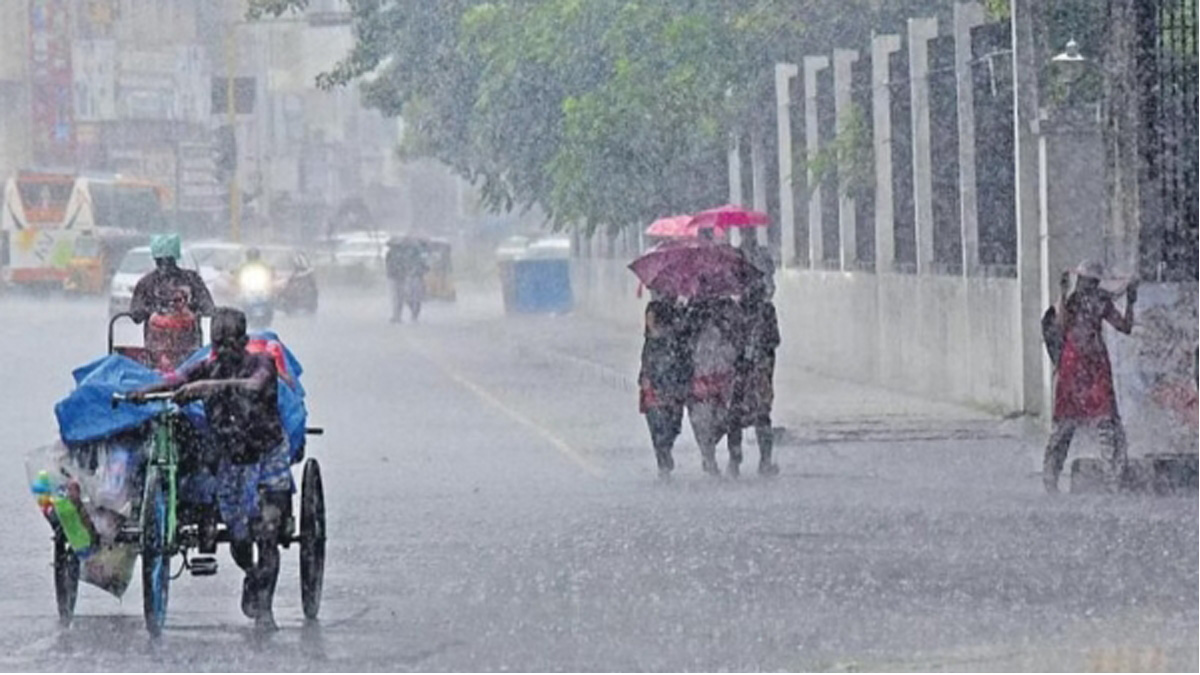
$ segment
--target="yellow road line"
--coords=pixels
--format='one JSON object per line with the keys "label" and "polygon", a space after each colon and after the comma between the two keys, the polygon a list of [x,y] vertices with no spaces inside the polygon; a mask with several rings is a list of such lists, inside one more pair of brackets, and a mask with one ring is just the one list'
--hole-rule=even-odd
{"label": "yellow road line", "polygon": [[603,472],[556,434],[503,402],[484,387],[476,383],[460,373],[445,361],[417,344],[411,339],[406,340],[412,349],[432,363],[449,378],[514,421],[536,434],[594,478],[602,478]]}

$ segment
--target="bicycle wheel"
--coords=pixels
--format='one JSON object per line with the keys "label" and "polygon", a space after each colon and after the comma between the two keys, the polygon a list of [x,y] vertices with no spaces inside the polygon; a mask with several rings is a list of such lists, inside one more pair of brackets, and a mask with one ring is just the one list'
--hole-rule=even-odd
{"label": "bicycle wheel", "polygon": [[301,596],[304,615],[309,619],[316,619],[319,612],[323,583],[326,532],[325,525],[325,510],[322,481],[318,462],[311,458],[306,461],[302,477],[300,527],[300,560]]}
{"label": "bicycle wheel", "polygon": [[77,595],[80,575],[80,562],[74,552],[70,550],[65,537],[61,530],[56,528],[54,539],[54,576],[56,601],[60,624],[64,627],[69,626],[73,618]]}
{"label": "bicycle wheel", "polygon": [[141,541],[143,598],[145,624],[152,637],[159,637],[165,624],[170,578],[170,553],[167,548],[168,537],[167,526],[167,495],[161,477],[150,482],[143,508],[143,519],[144,523]]}

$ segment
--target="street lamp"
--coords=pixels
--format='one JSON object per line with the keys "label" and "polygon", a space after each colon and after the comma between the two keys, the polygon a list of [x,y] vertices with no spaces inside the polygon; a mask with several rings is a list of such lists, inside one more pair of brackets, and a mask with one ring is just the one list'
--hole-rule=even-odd
{"label": "street lamp", "polygon": [[1066,43],[1064,51],[1051,58],[1051,62],[1056,72],[1056,77],[1066,84],[1066,92],[1064,102],[1068,105],[1074,104],[1073,90],[1075,85],[1084,74],[1089,61],[1081,52],[1076,40],[1072,38]]}
{"label": "street lamp", "polygon": [[1088,60],[1081,54],[1077,41],[1072,38],[1065,44],[1065,51],[1053,57],[1052,61],[1058,63],[1067,63],[1082,64]]}

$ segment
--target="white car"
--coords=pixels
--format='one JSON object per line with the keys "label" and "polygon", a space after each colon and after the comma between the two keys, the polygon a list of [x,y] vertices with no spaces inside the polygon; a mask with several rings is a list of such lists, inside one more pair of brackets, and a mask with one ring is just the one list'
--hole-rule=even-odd
{"label": "white car", "polygon": [[352,268],[359,267],[371,272],[381,272],[383,269],[389,235],[381,232],[364,232],[341,235],[337,239],[333,254],[335,267],[344,268]]}
{"label": "white car", "polygon": [[[129,311],[134,288],[140,279],[155,268],[155,262],[151,255],[150,248],[142,246],[131,249],[125,254],[112,279],[110,286],[109,311],[110,316]],[[191,251],[186,248],[177,264],[186,269],[199,270],[196,260]],[[204,278],[206,284],[210,283],[210,279]]]}

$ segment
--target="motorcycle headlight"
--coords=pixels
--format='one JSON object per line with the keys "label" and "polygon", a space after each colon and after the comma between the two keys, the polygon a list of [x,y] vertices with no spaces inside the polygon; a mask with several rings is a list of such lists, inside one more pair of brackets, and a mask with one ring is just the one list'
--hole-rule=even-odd
{"label": "motorcycle headlight", "polygon": [[238,280],[240,288],[244,291],[260,293],[269,291],[271,284],[270,271],[262,267],[254,266],[243,269],[239,274]]}

